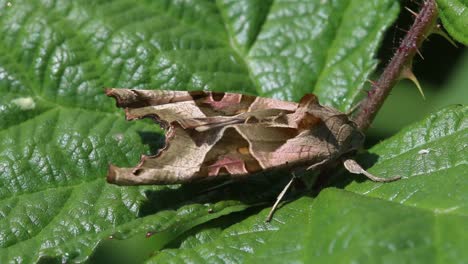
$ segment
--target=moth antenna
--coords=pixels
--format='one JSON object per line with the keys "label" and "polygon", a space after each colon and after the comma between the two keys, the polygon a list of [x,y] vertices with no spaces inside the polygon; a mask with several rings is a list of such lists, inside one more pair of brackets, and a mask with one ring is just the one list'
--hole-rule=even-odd
{"label": "moth antenna", "polygon": [[343,162],[344,167],[351,173],[356,174],[360,174],[365,175],[365,176],[373,181],[378,182],[390,182],[395,181],[401,179],[401,176],[395,176],[390,178],[386,178],[378,177],[374,175],[371,174],[362,168],[356,161],[351,159],[348,159]]}
{"label": "moth antenna", "polygon": [[273,216],[273,215],[277,208],[280,202],[283,198],[284,196],[291,186],[296,177],[294,173],[293,172],[293,176],[291,179],[278,196],[274,204],[265,220],[265,222],[270,222]]}
{"label": "moth antenna", "polygon": [[361,105],[362,101],[359,102],[350,108],[345,114],[348,116],[349,116],[355,112],[359,107]]}

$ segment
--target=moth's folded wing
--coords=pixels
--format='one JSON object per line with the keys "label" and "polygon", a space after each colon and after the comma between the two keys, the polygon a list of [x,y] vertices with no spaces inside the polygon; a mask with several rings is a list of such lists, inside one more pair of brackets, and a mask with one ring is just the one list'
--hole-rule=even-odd
{"label": "moth's folded wing", "polygon": [[193,181],[197,179],[197,174],[206,155],[211,148],[213,143],[217,141],[217,133],[212,133],[206,134],[202,137],[198,137],[189,131],[184,129],[176,124],[171,127],[171,135],[166,135],[166,145],[157,155],[151,156],[147,156],[143,155],[139,164],[133,168],[119,168],[110,164],[107,180],[110,183],[121,185],[167,184],[183,183]]}
{"label": "moth's folded wing", "polygon": [[263,169],[250,153],[248,139],[244,138],[233,126],[224,126],[200,132],[193,129],[184,129],[177,121],[171,124],[166,140],[166,146],[156,156],[142,156],[140,163],[135,168],[121,168],[111,165],[107,177],[108,182],[121,185],[165,184],[184,183],[205,179],[212,179],[218,177],[237,177],[260,171]]}
{"label": "moth's folded wing", "polygon": [[[265,170],[291,165],[302,165],[305,167],[323,160],[329,156],[326,143],[321,138],[317,138],[310,134],[310,131],[300,131],[295,128],[283,126],[276,126],[270,127],[263,124],[249,124],[244,123],[238,124],[230,125],[201,132],[195,132],[191,135],[193,140],[204,143],[199,145],[208,144],[211,146],[204,156],[203,160],[200,164],[200,169],[196,174],[198,177],[211,178],[224,175],[233,178],[239,177]],[[205,137],[210,134],[217,134],[216,140],[211,142],[204,141]]]}
{"label": "moth's folded wing", "polygon": [[106,90],[107,95],[115,98],[118,106],[127,109],[127,118],[130,119],[140,118],[151,113],[158,115],[159,118],[168,122],[180,119],[191,118],[200,118],[218,116],[234,116],[243,113],[265,109],[279,109],[291,111],[295,111],[297,107],[296,103],[267,98],[232,93],[228,93],[197,91],[183,91],[149,90],[121,89],[111,88]]}
{"label": "moth's folded wing", "polygon": [[125,89],[111,88],[106,90],[106,94],[111,97],[115,98],[118,107],[125,108],[127,120],[139,119],[145,117],[153,117],[158,121],[162,121],[169,123],[175,120],[189,118],[199,118],[206,117],[206,115],[200,107],[199,107],[194,100],[209,96],[203,92],[174,91],[160,90],[147,90]]}
{"label": "moth's folded wing", "polygon": [[160,184],[184,183],[202,179],[221,177],[237,177],[260,171],[267,168],[257,160],[258,154],[253,154],[259,152],[270,152],[281,146],[285,141],[297,135],[296,129],[290,128],[272,128],[265,132],[262,124],[245,124],[243,119],[236,119],[236,117],[211,117],[213,118],[179,120],[170,123],[166,135],[166,145],[156,156],[142,156],[140,163],[135,168],[121,168],[110,166],[108,176],[108,182],[123,185]]}
{"label": "moth's folded wing", "polygon": [[262,109],[231,116],[217,116],[201,118],[191,118],[176,120],[183,128],[188,129],[194,129],[200,132],[205,131],[211,129],[218,128],[231,125],[244,123],[255,124],[265,126],[277,126],[288,127],[291,125],[289,121],[287,116],[289,113],[289,111],[277,109]]}
{"label": "moth's folded wing", "polygon": [[255,160],[257,160],[261,167],[266,168],[271,168],[281,166],[299,164],[308,165],[323,161],[331,155],[330,150],[333,147],[325,140],[326,135],[323,137],[316,135],[313,130],[300,130],[288,127],[270,127],[258,126],[254,127],[250,125],[236,125],[236,129],[243,138],[249,138],[249,152]]}
{"label": "moth's folded wing", "polygon": [[110,96],[115,98],[117,102],[117,106],[123,108],[125,107],[136,108],[154,105],[161,105],[187,101],[192,101],[202,96],[205,96],[203,92],[176,91],[162,90],[140,90],[136,89],[114,88],[106,88],[106,95]]}
{"label": "moth's folded wing", "polygon": [[146,117],[152,117],[163,125],[168,130],[166,134],[166,147],[156,156],[143,156],[140,163],[134,168],[118,168],[114,166],[109,167],[108,182],[125,185],[154,184],[164,184],[188,182],[201,178],[224,175],[243,175],[263,169],[249,152],[249,139],[241,136],[232,126],[249,122],[260,123],[278,122],[280,116],[287,127],[287,119],[285,114],[278,114],[282,111],[287,112],[294,112],[297,107],[295,103],[229,93],[194,92],[146,90],[109,89],[105,92],[117,100],[117,105],[126,109],[127,119],[136,119]]}

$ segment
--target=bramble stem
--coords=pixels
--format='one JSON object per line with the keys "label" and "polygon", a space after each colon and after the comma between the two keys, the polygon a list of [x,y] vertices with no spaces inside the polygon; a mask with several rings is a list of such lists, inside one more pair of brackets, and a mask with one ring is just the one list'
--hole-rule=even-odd
{"label": "bramble stem", "polygon": [[372,85],[372,89],[368,93],[368,95],[360,104],[359,112],[355,118],[355,121],[360,129],[364,132],[369,127],[383,103],[393,87],[402,76],[403,70],[411,70],[413,58],[424,40],[433,28],[437,18],[437,8],[434,0],[426,0],[423,5],[413,24],[400,44],[397,51],[382,73],[378,80]]}

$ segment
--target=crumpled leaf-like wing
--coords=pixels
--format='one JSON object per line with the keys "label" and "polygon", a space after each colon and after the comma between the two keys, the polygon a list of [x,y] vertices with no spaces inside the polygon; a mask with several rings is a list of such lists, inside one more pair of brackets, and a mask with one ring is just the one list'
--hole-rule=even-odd
{"label": "crumpled leaf-like wing", "polygon": [[151,156],[143,155],[139,164],[134,168],[120,168],[110,165],[108,176],[108,182],[125,185],[183,183],[203,179],[225,176],[238,177],[268,169],[300,163],[318,162],[325,159],[338,150],[338,146],[326,138],[330,135],[330,128],[322,119],[333,114],[341,115],[338,111],[320,106],[315,96],[307,94],[300,103],[288,102],[279,100],[232,93],[221,93],[198,91],[192,92],[182,91],[113,89],[109,89],[105,92],[116,99],[118,107],[125,107],[127,120],[151,117],[166,129],[166,145],[157,155]]}

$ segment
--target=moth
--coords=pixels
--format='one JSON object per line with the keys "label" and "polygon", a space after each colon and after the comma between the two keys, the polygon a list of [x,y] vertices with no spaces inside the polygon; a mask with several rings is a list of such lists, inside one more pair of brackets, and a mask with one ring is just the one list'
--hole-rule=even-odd
{"label": "moth", "polygon": [[131,120],[146,118],[151,118],[165,130],[165,146],[155,155],[150,156],[142,155],[139,163],[134,168],[120,168],[110,164],[107,179],[109,183],[123,185],[166,184],[185,183],[222,178],[237,179],[261,172],[282,169],[293,171],[308,170],[316,170],[330,162],[342,159],[345,168],[352,173],[363,174],[374,181],[386,182],[396,180],[401,177],[383,178],[377,177],[367,172],[355,161],[346,157],[361,148],[365,138],[363,134],[349,116],[333,108],[320,105],[316,96],[312,94],[304,95],[299,103],[233,93],[202,91],[183,91],[116,89],[112,88],[105,91],[108,96],[115,98],[117,106],[125,109],[126,119]]}

